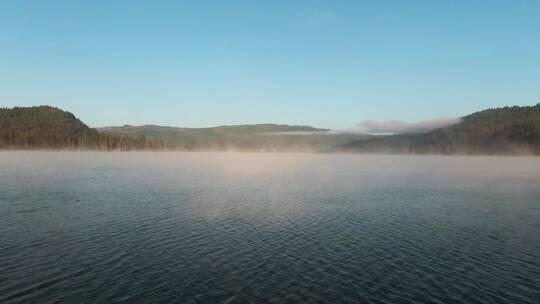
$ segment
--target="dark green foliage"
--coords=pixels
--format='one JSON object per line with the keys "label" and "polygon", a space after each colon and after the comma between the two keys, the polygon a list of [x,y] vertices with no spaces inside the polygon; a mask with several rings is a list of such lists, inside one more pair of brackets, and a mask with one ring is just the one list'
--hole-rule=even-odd
{"label": "dark green foliage", "polygon": [[535,106],[522,107],[517,106],[486,110],[463,117],[461,122],[455,125],[439,129],[423,134],[400,135],[381,137],[364,141],[356,141],[340,147],[340,149],[359,152],[418,153],[461,154],[540,154],[540,103]]}
{"label": "dark green foliage", "polygon": [[17,107],[10,109],[4,108],[0,110],[0,149],[88,149],[111,150],[131,150],[154,149],[162,148],[163,144],[156,141],[149,141],[145,137],[115,136],[108,134],[102,134],[84,124],[72,114],[50,106],[39,106],[37,107]]}

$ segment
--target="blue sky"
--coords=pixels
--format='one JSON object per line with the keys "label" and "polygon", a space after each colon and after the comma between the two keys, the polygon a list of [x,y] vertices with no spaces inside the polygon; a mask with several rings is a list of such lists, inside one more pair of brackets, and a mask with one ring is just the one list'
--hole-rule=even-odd
{"label": "blue sky", "polygon": [[530,105],[540,101],[540,1],[0,1],[0,106],[50,104],[70,111],[92,126],[135,124],[154,124],[195,127],[228,124],[268,122],[311,125],[332,128],[347,128],[366,120],[392,120],[417,121],[442,117],[454,117],[490,107],[509,105]]}

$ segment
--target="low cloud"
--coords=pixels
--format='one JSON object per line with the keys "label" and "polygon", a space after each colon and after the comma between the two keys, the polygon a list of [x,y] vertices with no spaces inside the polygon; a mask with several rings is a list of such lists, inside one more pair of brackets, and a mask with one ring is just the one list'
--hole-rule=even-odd
{"label": "low cloud", "polygon": [[359,123],[355,127],[345,130],[341,130],[341,132],[350,133],[382,134],[400,134],[421,133],[425,133],[435,129],[444,127],[461,122],[459,118],[441,118],[439,119],[435,119],[411,123],[397,120],[391,121],[378,121],[370,120]]}

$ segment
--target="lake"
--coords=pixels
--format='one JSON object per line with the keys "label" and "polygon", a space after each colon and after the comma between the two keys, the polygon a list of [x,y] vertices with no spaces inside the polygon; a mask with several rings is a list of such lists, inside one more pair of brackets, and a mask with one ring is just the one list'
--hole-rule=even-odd
{"label": "lake", "polygon": [[246,153],[14,152],[0,152],[0,303],[540,303],[540,158],[516,157],[400,156]]}

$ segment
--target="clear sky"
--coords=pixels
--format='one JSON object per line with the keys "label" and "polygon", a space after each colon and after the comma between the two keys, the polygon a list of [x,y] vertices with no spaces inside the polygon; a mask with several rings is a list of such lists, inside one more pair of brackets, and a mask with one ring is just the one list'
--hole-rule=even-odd
{"label": "clear sky", "polygon": [[393,120],[416,121],[435,118],[461,116],[477,110],[504,105],[530,105],[540,101],[540,1],[276,1],[0,1],[0,106],[49,104],[71,111],[91,126],[134,124],[154,124],[195,127],[228,124],[273,122],[345,129],[363,120]]}

